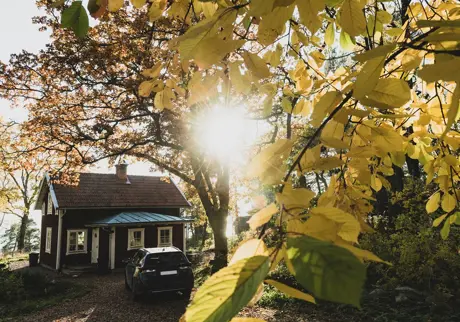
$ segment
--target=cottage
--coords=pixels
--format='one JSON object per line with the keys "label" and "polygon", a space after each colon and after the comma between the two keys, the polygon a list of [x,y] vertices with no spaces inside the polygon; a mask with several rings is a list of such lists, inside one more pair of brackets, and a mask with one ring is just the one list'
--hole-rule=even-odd
{"label": "cottage", "polygon": [[127,175],[127,164],[118,164],[115,174],[81,173],[77,186],[69,186],[53,183],[47,174],[42,181],[36,207],[42,210],[40,257],[40,264],[58,270],[68,267],[83,266],[96,266],[111,269],[123,267],[123,260],[133,255],[138,248],[147,247],[175,246],[185,251],[185,224],[191,220],[181,217],[181,209],[191,206],[173,180],[165,180],[160,177]]}

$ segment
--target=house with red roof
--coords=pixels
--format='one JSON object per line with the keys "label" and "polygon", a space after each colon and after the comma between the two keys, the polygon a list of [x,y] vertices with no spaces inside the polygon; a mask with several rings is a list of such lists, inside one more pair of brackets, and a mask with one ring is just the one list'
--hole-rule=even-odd
{"label": "house with red roof", "polygon": [[128,164],[118,164],[114,174],[90,173],[80,173],[76,185],[64,185],[46,175],[42,181],[35,208],[42,211],[40,254],[40,264],[58,271],[78,267],[95,267],[106,270],[122,267],[125,259],[132,257],[139,248],[175,246],[185,252],[185,225],[192,220],[181,216],[183,209],[191,206],[179,188],[173,181],[163,177],[128,175]]}

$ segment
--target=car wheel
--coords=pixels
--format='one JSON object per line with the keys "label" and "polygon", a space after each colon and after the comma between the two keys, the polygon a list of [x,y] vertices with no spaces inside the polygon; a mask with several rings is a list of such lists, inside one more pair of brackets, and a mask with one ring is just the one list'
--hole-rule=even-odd
{"label": "car wheel", "polygon": [[188,289],[181,292],[182,293],[182,297],[185,299],[189,300],[192,292],[192,289]]}
{"label": "car wheel", "polygon": [[124,276],[125,274],[125,288],[126,290],[130,290],[130,289],[129,285],[127,281],[127,276],[125,272]]}

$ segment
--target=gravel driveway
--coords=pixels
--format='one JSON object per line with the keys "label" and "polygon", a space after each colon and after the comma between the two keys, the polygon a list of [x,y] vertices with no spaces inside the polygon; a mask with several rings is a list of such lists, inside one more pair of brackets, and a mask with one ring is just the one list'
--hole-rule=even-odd
{"label": "gravel driveway", "polygon": [[75,282],[81,284],[90,286],[91,290],[88,294],[80,298],[63,302],[57,305],[14,320],[17,321],[60,321],[58,322],[76,321],[80,322],[87,321],[160,321],[165,322],[172,321],[177,322],[185,311],[188,301],[181,299],[179,295],[163,295],[148,297],[138,302],[133,302],[130,298],[129,292],[125,290],[123,273],[114,273],[107,275],[84,275],[74,278]]}

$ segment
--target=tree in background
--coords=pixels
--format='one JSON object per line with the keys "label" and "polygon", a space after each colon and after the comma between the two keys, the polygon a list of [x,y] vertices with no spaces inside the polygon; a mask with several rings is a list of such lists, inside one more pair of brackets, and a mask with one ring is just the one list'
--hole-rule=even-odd
{"label": "tree in background", "polygon": [[[1,129],[0,138],[2,145],[0,148],[0,182],[1,188],[4,193],[5,203],[3,209],[3,214],[14,216],[20,220],[19,226],[8,230],[11,238],[15,236],[14,246],[16,250],[21,252],[26,250],[26,241],[28,232],[28,228],[31,224],[30,213],[38,193],[40,181],[43,176],[43,172],[47,167],[48,163],[44,154],[38,154],[31,151],[31,138],[27,136],[21,136],[18,132],[18,128],[16,124],[11,123],[9,124],[1,124]],[[14,233],[16,228],[17,234]]]}
{"label": "tree in background", "polygon": [[24,226],[22,219],[20,223],[16,223],[12,224],[9,228],[5,230],[4,234],[0,238],[0,244],[2,248],[2,253],[14,253],[18,251],[23,252],[28,252],[39,249],[40,236],[39,231],[35,223],[32,219],[28,218],[25,226],[25,230],[22,249],[19,249],[19,237]]}
{"label": "tree in background", "polygon": [[[52,42],[39,54],[23,52],[12,56],[10,62],[1,69],[0,91],[3,98],[20,103],[29,110],[29,121],[22,126],[24,135],[33,135],[37,150],[57,155],[62,167],[74,171],[83,165],[91,164],[107,158],[113,161],[119,155],[130,156],[152,164],[158,170],[169,172],[194,189],[195,194],[203,208],[213,232],[215,250],[217,259],[215,269],[226,265],[228,248],[225,234],[229,209],[231,171],[235,170],[226,160],[232,157],[232,146],[226,147],[228,151],[225,159],[203,149],[203,140],[196,136],[210,124],[203,124],[203,118],[207,111],[212,111],[215,105],[233,106],[240,105],[246,96],[226,92],[225,83],[219,90],[209,91],[226,74],[217,69],[213,73],[201,74],[192,66],[184,71],[178,64],[178,54],[167,46],[166,41],[183,33],[188,26],[173,17],[150,25],[148,13],[140,11],[121,10],[104,19],[91,30],[86,39],[78,39],[71,33],[61,28],[60,18],[54,6],[45,1],[38,1],[39,5],[46,10],[47,16],[35,19],[36,23],[52,32]],[[166,88],[160,79],[169,81]]]}

